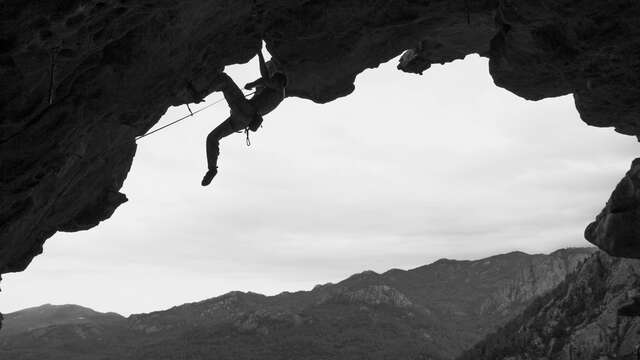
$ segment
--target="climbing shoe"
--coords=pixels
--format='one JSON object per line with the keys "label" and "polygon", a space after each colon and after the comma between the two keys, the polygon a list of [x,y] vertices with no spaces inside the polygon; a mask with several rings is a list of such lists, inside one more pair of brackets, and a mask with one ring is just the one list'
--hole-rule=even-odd
{"label": "climbing shoe", "polygon": [[217,168],[216,168],[212,170],[211,169],[207,171],[207,172],[203,178],[201,184],[202,186],[206,186],[210,184],[213,178],[216,176],[217,172]]}

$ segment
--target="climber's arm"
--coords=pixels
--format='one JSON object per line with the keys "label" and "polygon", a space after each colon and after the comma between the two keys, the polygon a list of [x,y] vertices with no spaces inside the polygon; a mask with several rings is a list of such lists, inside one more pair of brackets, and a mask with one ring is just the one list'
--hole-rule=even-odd
{"label": "climber's arm", "polygon": [[270,76],[267,66],[262,53],[262,51],[261,49],[258,53],[260,68],[260,72],[263,79],[268,79]]}
{"label": "climber's arm", "polygon": [[247,84],[246,84],[244,88],[247,90],[249,90],[253,89],[257,87],[263,87],[265,86],[265,82],[264,78],[261,78],[254,81]]}

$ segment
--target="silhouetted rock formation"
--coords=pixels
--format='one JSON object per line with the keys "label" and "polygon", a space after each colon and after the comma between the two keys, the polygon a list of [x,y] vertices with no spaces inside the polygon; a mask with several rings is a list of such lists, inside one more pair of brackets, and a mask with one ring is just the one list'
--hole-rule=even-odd
{"label": "silhouetted rock formation", "polygon": [[[211,92],[211,81],[225,65],[246,62],[255,55],[263,39],[274,58],[273,64],[289,76],[288,94],[323,103],[353,92],[355,76],[412,48],[401,68],[418,73],[433,63],[445,63],[474,52],[490,58],[490,71],[496,84],[530,100],[573,93],[582,119],[590,125],[615,127],[622,134],[639,135],[640,3],[626,0],[600,1],[447,1],[365,1],[361,0],[295,1],[238,0],[130,1],[67,0],[63,1],[7,0],[0,4],[0,133],[0,178],[2,197],[0,201],[0,273],[23,270],[42,249],[43,242],[57,231],[75,231],[89,228],[109,217],[126,198],[120,191],[136,150],[135,137],[149,130],[169,106],[198,101]],[[617,240],[606,237],[614,231],[601,231],[596,244],[613,253],[636,256],[617,250]],[[635,228],[636,217],[621,218],[623,229]]]}
{"label": "silhouetted rock formation", "polygon": [[587,240],[614,256],[640,258],[640,247],[638,247],[638,239],[640,239],[640,197],[640,158],[633,161],[631,168],[616,187],[602,212],[597,216],[595,221],[589,225],[585,231],[585,236]]}
{"label": "silhouetted rock formation", "polygon": [[618,316],[619,307],[628,303],[638,296],[638,284],[640,280],[640,261],[636,260],[614,258],[599,252],[582,265],[577,272],[568,276],[565,282],[546,295],[535,300],[523,313],[460,357],[459,360],[519,360],[542,359],[574,360],[611,359],[636,359],[636,346],[640,345],[640,318]]}
{"label": "silhouetted rock formation", "polygon": [[168,310],[116,319],[106,314],[85,314],[85,309],[70,311],[66,321],[49,313],[62,313],[56,307],[46,306],[6,315],[8,332],[0,331],[0,356],[3,360],[102,359],[109,358],[125,360],[197,358],[222,360],[263,359],[427,359],[438,360],[451,359],[492,331],[517,315],[536,297],[553,288],[593,253],[595,249],[566,249],[547,255],[529,255],[522,253],[512,253],[475,261],[444,260],[408,271],[393,270],[380,274],[370,271],[355,275],[337,284],[320,285],[307,292],[284,293],[270,297],[253,293],[234,292],[205,301],[178,306]]}

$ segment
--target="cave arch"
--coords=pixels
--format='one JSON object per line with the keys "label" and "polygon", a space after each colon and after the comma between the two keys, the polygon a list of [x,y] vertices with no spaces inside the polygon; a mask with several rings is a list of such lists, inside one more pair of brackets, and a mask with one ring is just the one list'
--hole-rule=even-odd
{"label": "cave arch", "polygon": [[[152,127],[168,106],[194,102],[211,92],[210,80],[226,65],[248,61],[257,51],[262,39],[290,79],[289,94],[323,103],[351,93],[356,75],[412,48],[420,64],[402,69],[419,72],[432,63],[445,63],[474,52],[490,58],[490,71],[496,84],[530,100],[573,93],[582,119],[589,125],[614,128],[622,134],[639,136],[640,4],[623,0],[610,2],[580,1],[519,1],[471,0],[467,2],[398,0],[376,1],[348,0],[266,2],[245,0],[234,2],[193,0],[176,3],[172,1],[107,3],[90,0],[74,0],[62,2],[6,1],[0,9],[0,75],[5,86],[0,93],[0,139],[2,198],[0,205],[0,273],[24,270],[34,256],[41,252],[44,241],[58,230],[85,230],[108,218],[125,199],[119,192],[136,150],[134,139]],[[586,232],[587,239],[615,256],[640,257],[640,248],[637,244],[640,168],[638,159],[613,193],[611,200]]]}

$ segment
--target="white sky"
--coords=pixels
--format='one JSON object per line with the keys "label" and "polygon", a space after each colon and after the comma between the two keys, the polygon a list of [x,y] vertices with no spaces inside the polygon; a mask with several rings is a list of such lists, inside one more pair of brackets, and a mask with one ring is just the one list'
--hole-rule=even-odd
{"label": "white sky", "polygon": [[[413,268],[443,257],[460,259],[479,258],[508,251],[547,252],[566,246],[586,246],[582,230],[599,211],[637,153],[636,139],[616,134],[612,130],[589,127],[580,121],[570,96],[530,103],[492,84],[486,59],[471,55],[465,60],[430,68],[422,77],[396,71],[396,60],[359,75],[354,94],[322,106],[301,99],[288,99],[264,120],[264,128],[252,136],[253,147],[247,148],[241,133],[223,140],[219,174],[207,189],[198,184],[206,169],[204,146],[206,134],[229,115],[224,102],[172,128],[140,141],[135,162],[123,189],[130,199],[112,218],[91,231],[69,234],[59,233],[45,243],[45,250],[24,273],[6,274],[1,284],[0,311],[8,312],[45,303],[75,303],[103,311],[114,311],[124,314],[152,311],[216,296],[235,289],[269,294],[313,288],[314,284],[337,281],[368,268],[380,272],[393,268]],[[257,62],[226,68],[241,86],[258,75]],[[186,107],[171,108],[159,123],[166,123],[187,113]],[[222,97],[217,92],[206,100],[210,102]]]}

